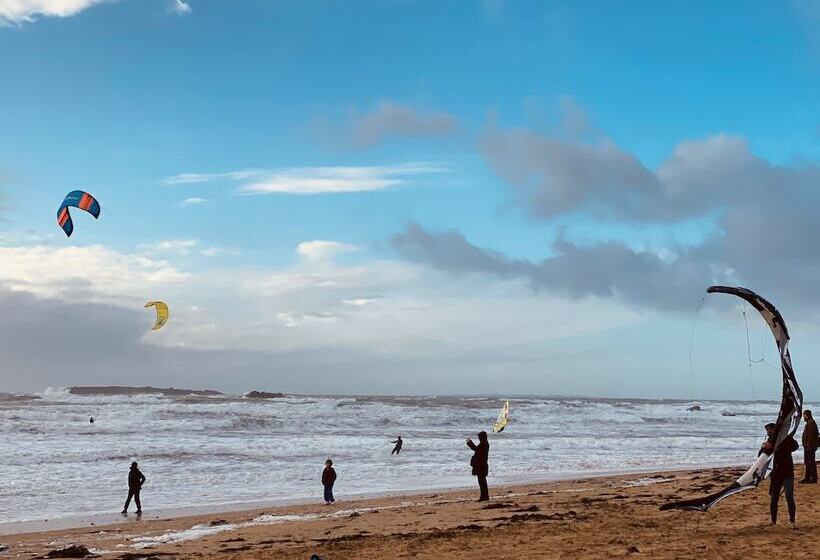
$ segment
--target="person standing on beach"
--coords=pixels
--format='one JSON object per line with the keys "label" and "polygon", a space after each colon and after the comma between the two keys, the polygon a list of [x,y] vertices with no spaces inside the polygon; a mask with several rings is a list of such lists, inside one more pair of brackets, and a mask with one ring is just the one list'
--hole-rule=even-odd
{"label": "person standing on beach", "polygon": [[803,417],[806,423],[802,435],[802,443],[804,450],[804,456],[805,472],[804,477],[799,483],[818,484],[818,479],[815,453],[820,443],[820,435],[817,424],[813,417],[811,410],[804,410]]}
{"label": "person standing on beach", "polygon": [[337,477],[336,473],[332,466],[333,464],[332,460],[328,459],[325,463],[325,467],[322,474],[322,483],[324,487],[324,499],[327,506],[335,502],[333,494],[333,487]]}
{"label": "person standing on beach", "polygon": [[400,435],[399,435],[395,441],[390,442],[396,444],[391,452],[391,456],[392,455],[394,454],[399,455],[401,451],[403,443],[403,441]]}
{"label": "person standing on beach", "polygon": [[141,488],[146,479],[145,477],[138,468],[137,462],[132,462],[128,478],[128,483],[129,489],[127,499],[121,513],[126,514],[132,498],[133,498],[137,508],[136,512],[138,515],[142,514],[140,496]]}
{"label": "person standing on beach", "polygon": [[479,444],[477,445],[470,439],[465,440],[467,445],[474,453],[471,459],[470,464],[472,468],[472,474],[477,477],[480,490],[480,497],[478,501],[488,501],[489,497],[487,481],[488,471],[488,463],[489,443],[487,438],[487,434],[484,430],[478,433]]}
{"label": "person standing on beach", "polygon": [[[794,499],[794,468],[792,453],[800,447],[792,436],[787,436],[780,444],[774,453],[772,472],[770,478],[770,512],[772,525],[776,525],[778,512],[778,505],[782,489],[784,491],[788,508],[790,526],[795,528],[796,506]],[[763,445],[759,453],[771,453],[773,445],[767,440]],[[775,423],[769,423],[765,427],[768,436],[771,437],[776,427]]]}

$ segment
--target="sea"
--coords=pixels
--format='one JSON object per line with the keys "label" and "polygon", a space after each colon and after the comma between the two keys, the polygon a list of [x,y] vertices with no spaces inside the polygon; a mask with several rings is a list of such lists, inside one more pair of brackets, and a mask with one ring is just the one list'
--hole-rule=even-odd
{"label": "sea", "polygon": [[[316,396],[290,395],[266,400],[238,395],[164,394],[127,391],[80,395],[61,388],[30,395],[0,394],[0,524],[115,513],[123,507],[130,463],[136,460],[147,479],[142,494],[144,511],[322,500],[321,473],[326,459],[331,458],[338,474],[336,498],[475,486],[469,465],[471,454],[464,441],[483,429],[490,433],[490,486],[495,485],[615,473],[751,464],[764,437],[763,424],[776,419],[777,402],[644,400],[573,397],[510,397],[510,424],[500,435],[490,432],[504,398],[480,396]],[[400,456],[390,454],[397,434],[405,440]]]}

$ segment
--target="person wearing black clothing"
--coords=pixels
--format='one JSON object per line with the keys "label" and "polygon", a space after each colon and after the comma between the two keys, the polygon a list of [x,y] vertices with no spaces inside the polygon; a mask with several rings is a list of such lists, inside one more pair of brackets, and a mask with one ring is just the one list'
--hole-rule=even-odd
{"label": "person wearing black clothing", "polygon": [[332,460],[328,459],[325,463],[325,467],[322,474],[322,483],[324,487],[324,497],[326,505],[336,502],[333,495],[333,487],[337,477],[335,470],[332,466]]}
{"label": "person wearing black clothing", "polygon": [[400,454],[400,452],[402,448],[403,442],[401,436],[397,436],[397,440],[390,442],[396,444],[391,452],[391,455],[396,454],[396,455]]}
{"label": "person wearing black clothing", "polygon": [[[794,499],[794,468],[792,453],[800,447],[792,436],[787,436],[780,444],[774,452],[772,471],[770,477],[770,512],[772,525],[777,524],[778,506],[781,490],[784,491],[788,508],[790,525],[795,526],[796,506]],[[768,441],[763,444],[759,453],[771,453],[773,445]],[[764,426],[770,438],[777,426],[773,422]]]}
{"label": "person wearing black clothing", "polygon": [[472,474],[477,477],[480,490],[480,497],[478,501],[488,501],[489,499],[487,480],[488,472],[488,461],[489,445],[486,431],[478,432],[479,444],[477,445],[470,439],[465,440],[467,445],[474,453],[471,459],[470,464],[472,468]]}
{"label": "person wearing black clothing", "polygon": [[126,514],[132,498],[134,499],[137,509],[136,514],[142,514],[141,506],[140,495],[141,488],[146,479],[145,477],[138,468],[138,464],[132,461],[128,478],[128,483],[129,487],[128,496],[123,509],[121,513]]}
{"label": "person wearing black clothing", "polygon": [[812,412],[806,409],[803,413],[803,417],[806,423],[802,435],[802,443],[804,450],[805,476],[799,483],[804,483],[817,484],[818,479],[815,453],[820,443],[820,435],[817,424],[813,418]]}

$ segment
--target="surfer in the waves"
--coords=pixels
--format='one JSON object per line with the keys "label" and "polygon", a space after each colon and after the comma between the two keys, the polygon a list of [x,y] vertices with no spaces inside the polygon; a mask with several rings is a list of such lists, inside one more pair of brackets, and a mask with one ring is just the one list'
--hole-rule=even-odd
{"label": "surfer in the waves", "polygon": [[401,436],[397,436],[397,440],[391,441],[391,443],[396,444],[391,452],[391,455],[396,454],[396,455],[400,454],[402,448],[403,442]]}

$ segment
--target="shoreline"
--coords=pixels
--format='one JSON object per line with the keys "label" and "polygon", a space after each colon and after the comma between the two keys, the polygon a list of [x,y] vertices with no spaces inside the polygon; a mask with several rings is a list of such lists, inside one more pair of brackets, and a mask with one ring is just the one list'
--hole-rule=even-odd
{"label": "shoreline", "polygon": [[[224,503],[150,509],[142,516],[142,520],[174,520],[212,515],[249,513],[263,509],[318,505],[323,502],[318,491],[316,497],[272,500],[256,500],[248,502],[228,502]],[[80,514],[44,519],[0,522],[0,537],[95,527],[107,527],[125,524],[136,517],[134,513],[124,518],[120,512],[104,512],[106,513]],[[736,464],[718,464],[698,467],[674,467],[660,471],[656,469],[632,469],[613,471],[594,471],[559,474],[551,477],[527,478],[500,483],[497,488],[505,488],[624,476],[649,475],[661,472],[674,474],[707,469],[724,469],[746,468]],[[432,485],[422,489],[418,488],[400,489],[383,492],[343,494],[337,493],[341,498],[338,502],[342,503],[404,497],[416,497],[433,492],[444,493],[454,493],[468,491],[474,486],[438,486]]]}
{"label": "shoreline", "polygon": [[234,512],[209,513],[176,518],[126,518],[115,524],[2,536],[0,542],[8,547],[4,555],[40,558],[51,551],[79,544],[98,555],[119,560],[158,558],[179,559],[188,558],[252,560],[308,559],[314,552],[326,560],[414,557],[447,560],[474,558],[477,551],[500,558],[607,558],[640,555],[663,560],[686,558],[814,558],[813,546],[805,545],[820,538],[820,486],[797,486],[798,530],[786,527],[784,503],[781,525],[772,528],[768,523],[768,484],[727,499],[706,515],[695,512],[659,512],[659,506],[667,500],[709,492],[731,482],[741,468],[712,468],[647,472],[493,487],[489,503],[477,503],[477,488],[423,492],[343,501],[331,506],[312,504],[270,507]]}

